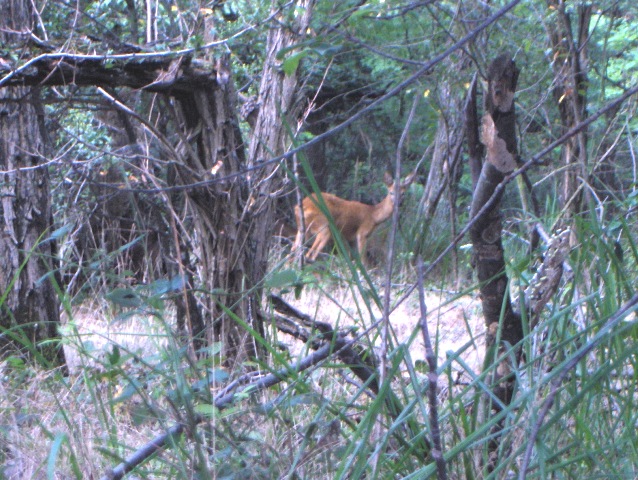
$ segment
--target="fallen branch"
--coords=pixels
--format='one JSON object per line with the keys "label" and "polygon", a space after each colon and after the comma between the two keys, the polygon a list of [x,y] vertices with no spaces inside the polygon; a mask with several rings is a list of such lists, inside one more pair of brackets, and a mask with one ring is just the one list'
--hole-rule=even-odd
{"label": "fallen branch", "polygon": [[[296,309],[277,295],[271,295],[270,299],[274,307],[278,312],[301,321],[305,327],[319,332],[322,336],[323,340],[333,343],[338,358],[343,362],[348,365],[355,375],[361,380],[368,385],[375,395],[379,392],[378,376],[374,365],[367,364],[364,358],[372,358],[372,352],[367,352],[360,348],[357,352],[357,345],[352,341],[346,341],[344,337],[336,332],[332,326],[327,323],[318,321],[306,314]],[[311,347],[316,348],[317,344],[311,342]],[[291,333],[290,331],[282,330],[287,333]],[[304,335],[298,338],[304,339]],[[307,337],[305,341],[309,341]],[[277,325],[279,328],[279,321]]]}
{"label": "fallen branch", "polygon": [[[301,312],[276,295],[271,295],[270,299],[275,309],[281,313],[298,319],[307,327],[320,333],[323,340],[329,342],[334,346],[336,356],[361,380],[378,396],[380,390],[379,375],[374,360],[374,354],[367,350],[354,339],[353,341],[346,341],[343,335],[339,335],[328,323],[317,321],[308,315]],[[414,418],[408,418],[403,421],[406,429],[403,433],[409,435],[406,442],[405,436],[396,435],[396,439],[403,445],[421,452],[426,456],[430,455],[431,446],[428,440],[419,436],[420,426]],[[389,388],[385,402],[391,417],[396,420],[400,417],[404,409],[403,404],[392,390]],[[312,341],[309,345],[314,349]],[[288,323],[286,329],[291,329]]]}
{"label": "fallen branch", "polygon": [[[216,408],[221,410],[233,404],[236,398],[250,395],[271,387],[315,365],[324,360],[334,353],[334,345],[326,344],[316,351],[300,360],[295,368],[285,368],[273,373],[264,376],[257,380],[246,385],[238,391],[227,393],[229,389],[224,389],[221,393],[214,397],[213,404]],[[182,434],[186,428],[185,423],[178,423],[171,427],[165,432],[157,436],[151,441],[140,448],[120,464],[103,475],[101,480],[118,480],[148,459],[155,453],[173,444],[172,439]],[[194,425],[201,423],[207,418],[197,414],[194,420]]]}

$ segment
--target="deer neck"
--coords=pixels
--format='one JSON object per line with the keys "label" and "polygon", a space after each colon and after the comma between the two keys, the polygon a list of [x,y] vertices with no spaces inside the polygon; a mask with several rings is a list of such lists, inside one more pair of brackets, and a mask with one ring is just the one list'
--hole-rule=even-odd
{"label": "deer neck", "polygon": [[372,219],[375,225],[377,225],[387,220],[392,214],[394,206],[394,202],[392,194],[388,194],[381,202],[373,206],[372,215]]}

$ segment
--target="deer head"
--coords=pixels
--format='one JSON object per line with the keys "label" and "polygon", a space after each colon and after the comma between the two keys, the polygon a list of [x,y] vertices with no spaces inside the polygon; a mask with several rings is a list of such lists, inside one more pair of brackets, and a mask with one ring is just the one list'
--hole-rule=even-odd
{"label": "deer head", "polygon": [[[375,205],[369,205],[356,201],[351,201],[340,198],[332,194],[322,192],[320,195],[328,210],[336,228],[347,242],[356,243],[361,260],[365,263],[367,239],[378,226],[392,215],[395,202],[400,202],[402,195],[415,178],[416,172],[414,172],[398,183],[398,189],[390,174],[386,172],[384,181],[388,189],[388,194],[382,201]],[[332,238],[332,233],[330,229],[330,222],[319,205],[321,204],[315,193],[302,201],[303,219],[307,237],[313,237],[314,241],[307,254],[307,259],[313,262]],[[298,205],[295,209],[298,229],[293,251],[301,247],[303,236],[301,230],[301,210]]]}

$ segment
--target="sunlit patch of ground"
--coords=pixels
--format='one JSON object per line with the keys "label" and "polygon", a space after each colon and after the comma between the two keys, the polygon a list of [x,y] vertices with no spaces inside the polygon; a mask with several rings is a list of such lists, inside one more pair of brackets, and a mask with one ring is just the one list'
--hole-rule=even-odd
{"label": "sunlit patch of ground", "polygon": [[[479,372],[484,353],[484,325],[480,309],[480,300],[470,295],[457,296],[442,292],[428,291],[425,295],[428,329],[433,347],[437,353],[440,367],[449,357],[458,358],[462,361],[451,360],[452,370],[465,374],[467,365],[473,372]],[[374,327],[382,317],[381,310],[375,306],[368,308],[360,295],[352,290],[341,288],[330,288],[322,290],[315,288],[304,288],[299,298],[289,293],[285,299],[299,310],[318,320],[340,328],[356,326],[359,332],[369,331],[367,338],[378,350],[381,343],[380,326]],[[391,304],[390,322],[391,334],[395,345],[403,345],[408,348],[412,362],[425,361],[425,350],[423,337],[419,322],[421,315],[417,291],[413,291],[406,299],[398,292],[394,292]],[[300,345],[291,337],[285,336],[292,352],[299,352]]]}
{"label": "sunlit patch of ground", "polygon": [[127,316],[125,312],[110,311],[107,307],[102,307],[94,305],[83,305],[74,310],[71,323],[66,315],[62,314],[63,331],[67,340],[64,347],[67,364],[71,373],[76,372],[87,364],[87,358],[95,358],[94,363],[100,364],[104,360],[103,356],[113,352],[113,345],[117,345],[122,354],[131,353],[143,358],[154,355],[167,346],[171,329],[159,318],[151,314],[143,315],[138,314]]}

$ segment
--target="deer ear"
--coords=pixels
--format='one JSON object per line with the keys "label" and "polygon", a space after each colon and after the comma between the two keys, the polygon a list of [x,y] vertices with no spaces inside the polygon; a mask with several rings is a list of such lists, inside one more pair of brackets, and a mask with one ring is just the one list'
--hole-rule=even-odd
{"label": "deer ear", "polygon": [[384,175],[384,182],[388,187],[393,184],[393,179],[391,175],[387,170]]}

